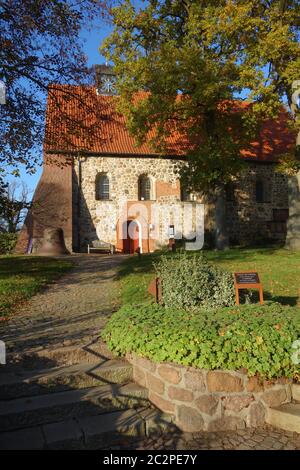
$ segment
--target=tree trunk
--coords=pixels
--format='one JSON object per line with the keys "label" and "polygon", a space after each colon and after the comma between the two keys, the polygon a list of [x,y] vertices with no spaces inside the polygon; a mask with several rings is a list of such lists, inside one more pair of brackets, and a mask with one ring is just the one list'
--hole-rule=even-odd
{"label": "tree trunk", "polygon": [[[289,217],[287,225],[287,229],[286,248],[293,250],[300,250],[300,171],[298,174],[289,178],[288,183],[289,210]],[[296,144],[300,147],[300,133],[299,131],[297,138]]]}
{"label": "tree trunk", "polygon": [[215,247],[219,250],[224,250],[229,248],[229,240],[227,228],[226,200],[224,188],[219,188],[216,195],[215,212]]}

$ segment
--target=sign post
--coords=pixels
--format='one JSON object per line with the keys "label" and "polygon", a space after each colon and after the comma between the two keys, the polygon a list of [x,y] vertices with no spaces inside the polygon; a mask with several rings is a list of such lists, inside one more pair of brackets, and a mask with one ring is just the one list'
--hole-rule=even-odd
{"label": "sign post", "polygon": [[234,281],[236,297],[236,304],[239,305],[239,289],[259,289],[259,296],[260,304],[263,304],[264,300],[263,299],[263,288],[261,283],[257,272],[251,271],[245,271],[241,272],[234,272]]}
{"label": "sign post", "polygon": [[148,288],[148,290],[149,294],[153,295],[155,298],[156,303],[160,303],[162,299],[162,283],[160,278],[158,277],[156,277],[156,278],[152,280]]}

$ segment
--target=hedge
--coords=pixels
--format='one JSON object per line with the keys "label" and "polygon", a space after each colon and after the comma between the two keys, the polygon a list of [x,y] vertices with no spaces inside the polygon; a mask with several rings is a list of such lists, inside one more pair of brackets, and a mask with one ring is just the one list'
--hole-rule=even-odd
{"label": "hedge", "polygon": [[0,233],[0,254],[7,254],[11,253],[14,249],[17,241],[18,235],[17,233],[10,233],[4,232],[6,233]]}
{"label": "hedge", "polygon": [[197,368],[237,370],[241,368],[247,368],[249,376],[257,374],[267,378],[284,376],[288,377],[299,376],[299,365],[295,363],[295,356],[300,351],[295,350],[295,342],[300,336],[300,310],[274,303],[262,305],[248,305],[208,311],[188,312],[183,310],[167,309],[158,305],[123,306],[118,312],[113,314],[102,333],[103,340],[107,342],[109,348],[120,356],[132,352],[157,362],[168,361]]}
{"label": "hedge", "polygon": [[232,273],[227,272],[217,266],[210,264],[204,256],[194,255],[187,254],[183,252],[172,256],[162,256],[158,263],[154,263],[156,274],[162,280],[163,290],[163,302],[166,307],[189,309],[196,309],[200,306],[209,308],[233,306],[235,303],[235,293],[233,277]]}

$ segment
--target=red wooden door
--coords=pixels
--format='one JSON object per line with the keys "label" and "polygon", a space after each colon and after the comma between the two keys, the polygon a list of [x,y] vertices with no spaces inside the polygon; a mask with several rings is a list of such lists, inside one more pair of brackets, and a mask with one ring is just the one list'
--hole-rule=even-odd
{"label": "red wooden door", "polygon": [[137,223],[133,221],[127,221],[125,224],[124,230],[124,234],[125,238],[123,240],[123,249],[124,253],[128,253],[132,254],[138,251],[139,245],[139,228]]}
{"label": "red wooden door", "polygon": [[135,221],[134,223],[134,229],[131,229],[131,234],[133,231],[133,239],[131,239],[131,243],[132,251],[130,252],[134,253],[138,252],[139,244],[139,227],[137,223]]}

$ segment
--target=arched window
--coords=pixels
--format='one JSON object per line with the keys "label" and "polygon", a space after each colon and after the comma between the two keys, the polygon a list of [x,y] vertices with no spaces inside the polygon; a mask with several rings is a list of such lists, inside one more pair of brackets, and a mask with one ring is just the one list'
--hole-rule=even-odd
{"label": "arched window", "polygon": [[143,175],[139,177],[138,185],[139,195],[139,200],[150,200],[152,199],[151,188],[151,181],[149,177],[145,175]]}
{"label": "arched window", "polygon": [[109,179],[106,173],[102,173],[97,175],[96,180],[96,199],[99,200],[109,200],[110,198],[110,188]]}
{"label": "arched window", "polygon": [[264,182],[261,180],[257,180],[256,183],[255,192],[256,190],[256,202],[261,203],[263,203],[265,200],[265,193]]}

